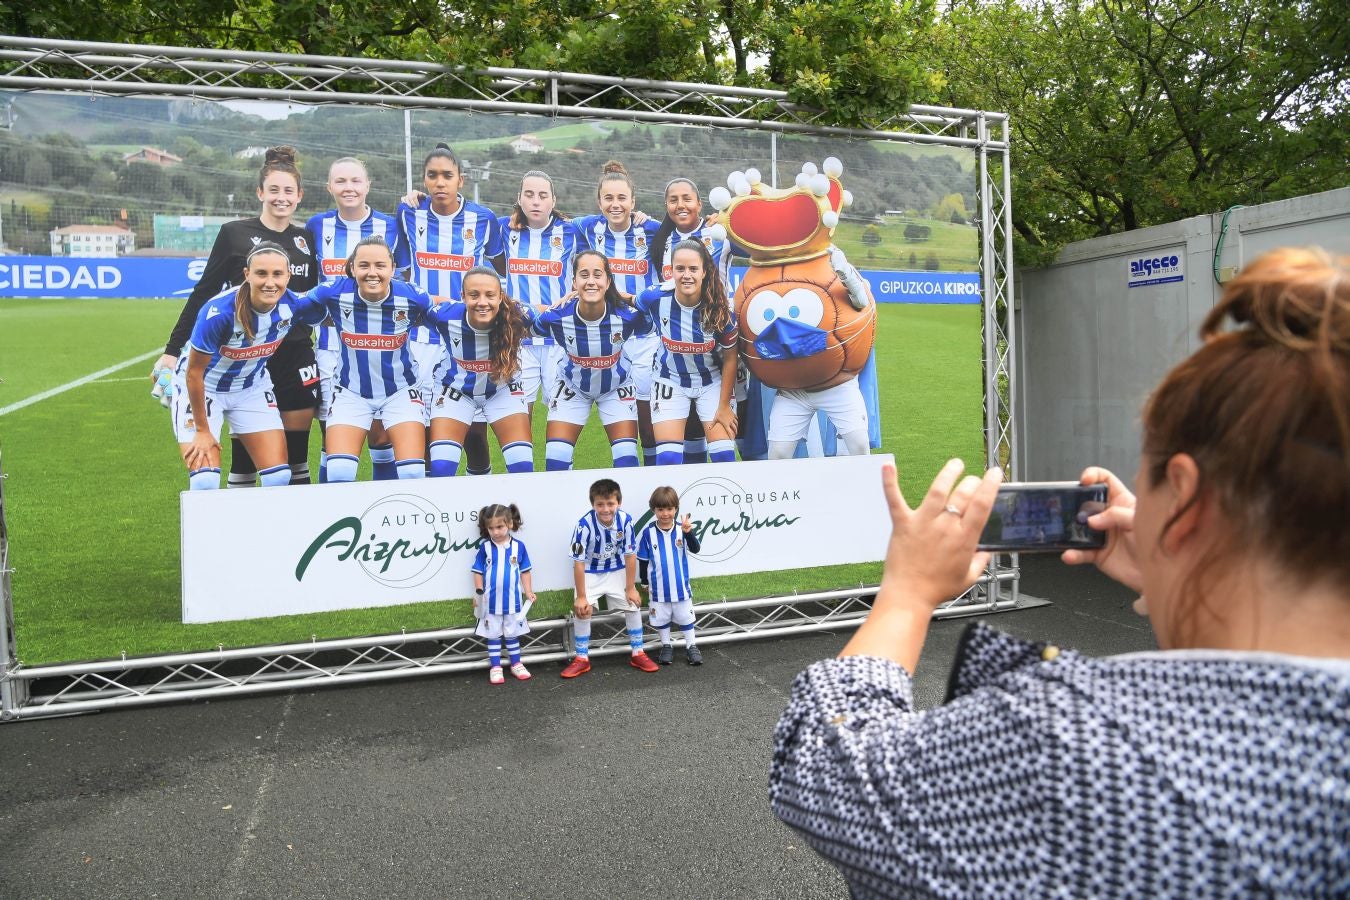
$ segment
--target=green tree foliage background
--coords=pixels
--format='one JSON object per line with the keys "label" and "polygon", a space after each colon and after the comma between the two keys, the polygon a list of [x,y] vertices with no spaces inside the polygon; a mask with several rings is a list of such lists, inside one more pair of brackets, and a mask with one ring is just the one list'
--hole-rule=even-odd
{"label": "green tree foliage background", "polygon": [[1346,185],[1349,18],[1336,0],[948,0],[856,0],[471,0],[450,5],[431,0],[325,2],[321,0],[182,0],[171,7],[142,0],[102,5],[94,15],[85,3],[46,4],[0,1],[0,25],[7,33],[45,37],[441,61],[470,67],[503,66],[780,88],[796,102],[825,111],[822,124],[876,126],[916,102],[1011,113],[1015,222],[1020,262],[1046,261],[1066,242]]}

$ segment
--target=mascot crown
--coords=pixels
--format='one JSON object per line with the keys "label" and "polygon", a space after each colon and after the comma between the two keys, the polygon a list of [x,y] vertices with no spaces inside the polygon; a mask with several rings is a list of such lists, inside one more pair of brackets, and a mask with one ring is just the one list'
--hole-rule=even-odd
{"label": "mascot crown", "polygon": [[749,252],[752,265],[779,265],[815,258],[828,252],[842,210],[852,204],[852,194],[844,189],[840,180],[844,166],[837,158],[827,157],[819,170],[812,162],[805,162],[791,189],[777,189],[764,184],[757,169],[738,170],[727,177],[727,188],[717,187],[709,193],[709,202],[720,214],[718,219],[731,239]]}

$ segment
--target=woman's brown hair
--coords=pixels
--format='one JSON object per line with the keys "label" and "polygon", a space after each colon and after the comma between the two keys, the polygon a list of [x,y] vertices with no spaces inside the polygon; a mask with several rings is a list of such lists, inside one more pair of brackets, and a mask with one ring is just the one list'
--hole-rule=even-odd
{"label": "woman's brown hair", "polygon": [[258,188],[262,190],[267,177],[274,172],[283,172],[293,176],[298,189],[302,187],[300,172],[296,163],[296,151],[294,147],[284,145],[266,149],[264,161],[259,171],[258,182]]}
{"label": "woman's brown hair", "polygon": [[[1164,524],[1164,533],[1204,495],[1212,499],[1226,526],[1224,539],[1208,550],[1186,577],[1181,596],[1194,596],[1211,571],[1231,561],[1258,555],[1271,561],[1292,579],[1305,585],[1350,577],[1350,256],[1333,256],[1318,248],[1285,248],[1254,259],[1227,287],[1199,330],[1204,345],[1164,378],[1144,408],[1143,475],[1153,487],[1165,480],[1168,461],[1178,453],[1195,459],[1201,480],[1195,495]],[[1194,612],[1190,605],[1176,604],[1176,624],[1186,622]]]}
{"label": "woman's brown hair", "polygon": [[707,248],[699,239],[685,239],[676,243],[671,253],[671,261],[673,266],[675,253],[684,250],[696,251],[702,260],[704,274],[700,292],[698,305],[701,311],[701,319],[704,327],[713,337],[720,336],[731,324],[731,314],[730,303],[713,259]]}

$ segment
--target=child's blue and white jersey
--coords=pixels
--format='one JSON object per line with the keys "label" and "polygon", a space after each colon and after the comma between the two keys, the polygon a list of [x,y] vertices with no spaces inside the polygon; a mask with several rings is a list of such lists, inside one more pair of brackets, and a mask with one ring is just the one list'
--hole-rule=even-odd
{"label": "child's blue and white jersey", "polygon": [[[523,306],[550,306],[570,292],[572,281],[571,263],[575,252],[585,246],[584,238],[572,223],[555,216],[549,224],[538,230],[527,227],[517,230],[509,227],[509,216],[499,219],[506,263],[505,285],[507,294]],[[551,339],[543,337],[530,341],[536,344],[553,344]]]}
{"label": "child's blue and white jersey", "polygon": [[[490,332],[477,330],[467,322],[468,307],[462,301],[438,303],[427,315],[427,323],[437,328],[439,341],[445,344],[448,359],[443,367],[442,383],[447,387],[453,388],[468,396],[483,399],[492,397],[500,389],[508,389],[510,385],[498,383],[492,380]],[[527,317],[531,322],[534,318],[527,309]]]}
{"label": "child's blue and white jersey", "polygon": [[675,602],[692,599],[684,534],[678,520],[669,531],[663,531],[653,520],[643,530],[637,543],[636,555],[638,560],[648,562],[647,575],[651,602]]}
{"label": "child's blue and white jersey", "polygon": [[615,518],[610,526],[603,525],[593,509],[580,518],[573,535],[572,560],[584,563],[586,573],[596,574],[621,570],[626,566],[626,557],[635,554],[632,517],[621,510],[616,511]]}
{"label": "child's blue and white jersey", "polygon": [[562,372],[564,379],[571,388],[584,396],[595,398],[614,390],[629,379],[629,365],[622,353],[623,344],[629,337],[645,335],[651,331],[648,318],[627,306],[618,306],[607,312],[597,321],[586,320],[577,310],[580,299],[574,299],[562,307],[539,314],[534,323],[535,332],[549,337],[566,351],[567,359]]}
{"label": "child's blue and white jersey", "polygon": [[238,288],[228,288],[206,302],[199,313],[189,341],[190,348],[211,356],[205,371],[205,389],[214,393],[225,393],[247,389],[253,385],[271,357],[292,327],[314,319],[301,317],[303,312],[322,320],[323,314],[317,304],[285,291],[276,306],[269,313],[253,313],[255,335],[251,340],[235,317],[235,302]]}
{"label": "child's blue and white jersey", "polygon": [[[442,216],[431,210],[429,197],[415,209],[400,203],[397,212],[401,235],[411,259],[411,280],[430,295],[460,300],[463,274],[472,268],[501,253],[501,234],[497,217],[485,207],[459,196],[459,210],[451,216]],[[441,338],[431,327],[414,328],[411,340],[437,344]]]}
{"label": "child's blue and white jersey", "polygon": [[510,615],[519,613],[522,607],[522,594],[521,575],[532,568],[527,550],[523,542],[513,537],[504,545],[498,545],[488,538],[480,541],[471,571],[482,576],[484,584],[484,612],[494,615]]}
{"label": "child's blue and white jersey", "polygon": [[731,314],[727,328],[720,334],[712,334],[704,329],[701,309],[684,307],[675,298],[673,291],[657,286],[647,290],[638,299],[637,306],[651,321],[653,329],[660,338],[661,345],[657,355],[656,376],[687,388],[706,386],[721,377],[721,353],[736,351],[737,331],[735,315]]}
{"label": "child's blue and white jersey", "polygon": [[735,247],[729,239],[715,239],[705,233],[708,226],[701,224],[692,233],[685,234],[675,230],[671,235],[664,249],[663,264],[658,282],[667,282],[673,277],[672,260],[672,250],[680,241],[688,239],[696,240],[704,244],[712,257],[715,267],[729,298],[732,298],[733,293],[730,282],[730,269],[732,256],[735,255]]}
{"label": "child's blue and white jersey", "polygon": [[[397,221],[391,216],[372,210],[361,220],[353,222],[342,219],[335,209],[315,215],[308,220],[306,227],[312,238],[321,282],[344,276],[346,262],[355,247],[362,239],[378,235],[384,237],[394,254],[394,266],[401,271],[410,265],[406,244],[400,239]],[[316,349],[335,351],[339,350],[337,328],[331,325],[319,328]]]}
{"label": "child's blue and white jersey", "polygon": [[336,375],[339,386],[368,399],[378,399],[390,396],[417,383],[416,371],[408,343],[411,329],[423,321],[433,301],[425,292],[403,281],[391,281],[389,296],[377,303],[360,298],[355,280],[344,276],[320,285],[304,296],[323,306],[323,313],[315,313],[320,321],[326,316],[336,323],[339,334],[340,360]]}
{"label": "child's blue and white jersey", "polygon": [[634,297],[660,280],[652,269],[648,258],[649,243],[659,228],[659,224],[649,218],[643,225],[631,224],[628,230],[618,233],[612,230],[606,216],[597,214],[573,220],[589,247],[605,254],[615,283],[621,293]]}

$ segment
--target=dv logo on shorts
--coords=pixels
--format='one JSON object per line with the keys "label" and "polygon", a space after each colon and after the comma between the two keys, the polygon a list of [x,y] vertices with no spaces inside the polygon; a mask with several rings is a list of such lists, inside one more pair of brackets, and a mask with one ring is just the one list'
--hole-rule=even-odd
{"label": "dv logo on shorts", "polygon": [[[801,519],[791,513],[801,499],[799,490],[747,490],[731,479],[715,476],[698,480],[679,491],[680,505],[679,515],[689,514],[701,547],[696,557],[705,562],[720,562],[738,555],[759,532],[790,527]],[[652,520],[652,513],[648,510],[635,523],[634,529],[637,534]]]}
{"label": "dv logo on shorts", "polygon": [[455,540],[450,532],[454,517],[419,495],[397,494],[377,500],[359,516],[348,516],[336,521],[317,536],[300,558],[295,571],[296,580],[301,582],[312,567],[338,565],[359,567],[371,580],[388,587],[409,588],[424,584],[439,573],[450,553],[475,547],[479,536],[475,533],[467,540]]}

